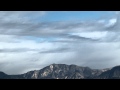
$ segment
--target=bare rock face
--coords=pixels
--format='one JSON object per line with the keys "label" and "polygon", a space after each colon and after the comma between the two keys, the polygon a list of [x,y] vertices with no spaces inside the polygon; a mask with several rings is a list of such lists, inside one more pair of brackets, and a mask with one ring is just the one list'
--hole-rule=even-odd
{"label": "bare rock face", "polygon": [[113,67],[112,69],[108,68],[109,69],[101,69],[103,70],[95,69],[91,69],[88,67],[82,67],[75,65],[58,64],[57,64],[52,64],[48,66],[47,66],[44,68],[40,70],[36,70],[28,72],[24,74],[18,75],[8,75],[2,72],[0,72],[0,79],[120,79],[120,66]]}
{"label": "bare rock face", "polygon": [[44,68],[40,70],[31,71],[24,74],[18,75],[8,75],[11,80],[11,78],[15,79],[13,78],[18,79],[79,79],[94,78],[92,77],[96,76],[98,75],[95,73],[100,73],[100,70],[93,70],[88,67],[82,67],[74,65],[57,64],[51,64],[51,65]]}

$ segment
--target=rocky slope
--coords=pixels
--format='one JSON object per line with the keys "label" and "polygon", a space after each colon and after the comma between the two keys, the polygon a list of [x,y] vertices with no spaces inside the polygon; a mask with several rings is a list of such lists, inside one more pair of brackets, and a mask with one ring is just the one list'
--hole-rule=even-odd
{"label": "rocky slope", "polygon": [[116,66],[112,68],[112,69],[105,72],[101,73],[101,75],[100,75],[96,78],[103,79],[120,79],[120,66]]}
{"label": "rocky slope", "polygon": [[57,64],[53,64],[51,65],[46,67],[40,70],[37,70],[29,72],[23,75],[23,77],[25,77],[27,79],[32,79],[30,78],[35,79],[45,79],[43,78],[48,79],[52,79],[50,78],[55,79],[81,79],[93,77],[100,74],[102,71],[98,70],[93,70],[88,67],[82,67],[74,65]]}
{"label": "rocky slope", "polygon": [[28,72],[24,74],[18,75],[8,75],[2,72],[0,72],[0,79],[117,79],[115,78],[119,79],[120,77],[120,66],[113,67],[112,69],[101,69],[103,70],[96,69],[92,69],[88,67],[82,67],[75,65],[58,64],[52,64],[48,66],[47,66],[44,68],[40,70],[36,70]]}

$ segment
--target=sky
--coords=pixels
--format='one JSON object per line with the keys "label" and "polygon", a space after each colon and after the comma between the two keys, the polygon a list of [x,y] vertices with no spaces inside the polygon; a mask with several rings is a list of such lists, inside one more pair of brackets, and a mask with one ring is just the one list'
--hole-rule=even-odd
{"label": "sky", "polygon": [[57,64],[65,64],[69,65],[73,64],[86,67],[86,66],[91,68],[94,69],[98,69],[109,68],[120,64],[120,12],[118,11],[0,11],[0,71],[2,71],[6,73],[7,74],[22,74],[27,72],[31,70],[39,70],[46,66],[47,66],[54,63]]}

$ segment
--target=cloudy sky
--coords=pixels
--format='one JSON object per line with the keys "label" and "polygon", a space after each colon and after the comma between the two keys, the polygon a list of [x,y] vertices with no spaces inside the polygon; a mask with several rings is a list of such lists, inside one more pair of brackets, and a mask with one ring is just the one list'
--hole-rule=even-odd
{"label": "cloudy sky", "polygon": [[0,71],[2,71],[8,74],[19,74],[24,73],[31,70],[40,69],[46,66],[54,63],[59,64],[75,64],[81,66],[87,66],[91,68],[98,69],[106,68],[111,67],[118,65],[120,65],[120,13],[117,11],[0,11]]}

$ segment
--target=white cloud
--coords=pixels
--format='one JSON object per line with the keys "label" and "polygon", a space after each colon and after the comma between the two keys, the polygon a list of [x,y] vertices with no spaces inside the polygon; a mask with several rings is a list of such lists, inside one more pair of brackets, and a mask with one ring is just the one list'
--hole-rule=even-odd
{"label": "white cloud", "polygon": [[3,21],[6,22],[4,21],[8,22],[12,22],[10,21],[15,22],[20,22],[25,23],[29,21],[29,22],[33,22],[31,21],[38,18],[40,18],[45,15],[46,15],[46,11],[0,11],[0,19],[3,23]]}
{"label": "white cloud", "polygon": [[106,31],[102,32],[98,31],[100,32],[96,31],[94,32],[87,32],[75,33],[71,33],[72,35],[76,35],[88,38],[96,39],[100,39],[106,36],[107,32]]}
{"label": "white cloud", "polygon": [[108,22],[108,24],[106,24],[107,27],[112,26],[117,22],[117,19],[110,19]]}

